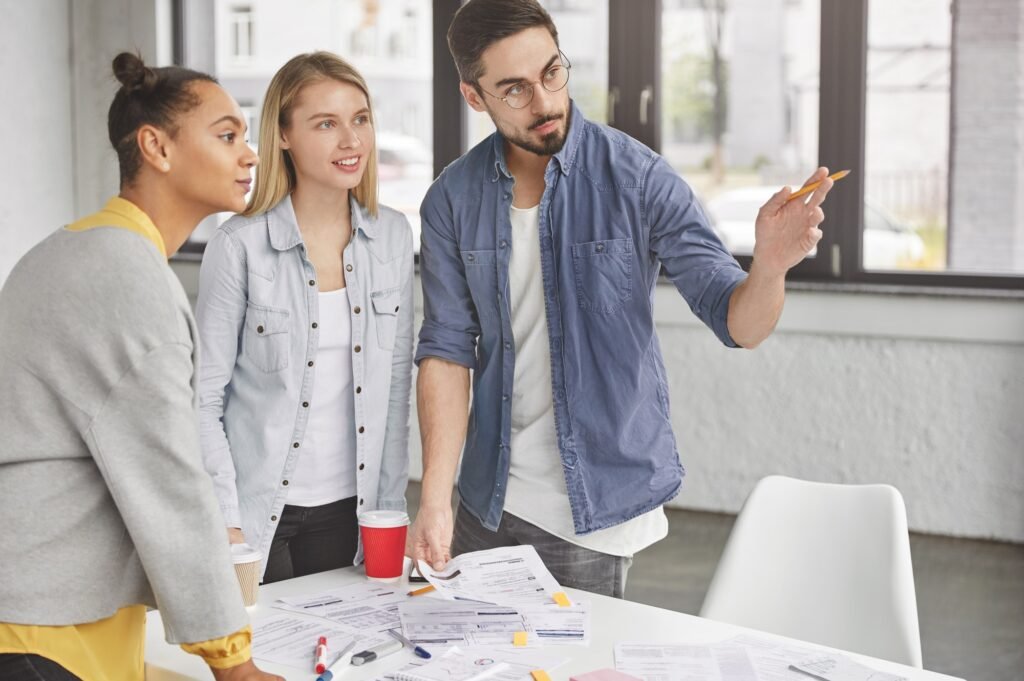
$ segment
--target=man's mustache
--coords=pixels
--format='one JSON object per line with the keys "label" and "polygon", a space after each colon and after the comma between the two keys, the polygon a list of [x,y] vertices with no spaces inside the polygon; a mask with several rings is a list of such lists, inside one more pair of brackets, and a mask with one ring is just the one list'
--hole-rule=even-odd
{"label": "man's mustache", "polygon": [[537,128],[551,121],[564,119],[564,114],[558,114],[556,115],[551,115],[543,117],[539,119],[528,128],[532,130]]}

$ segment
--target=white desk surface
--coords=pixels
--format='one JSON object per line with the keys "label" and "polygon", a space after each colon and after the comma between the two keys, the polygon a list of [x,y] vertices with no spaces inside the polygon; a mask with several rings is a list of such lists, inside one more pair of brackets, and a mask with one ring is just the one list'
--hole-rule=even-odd
{"label": "white desk surface", "polygon": [[[571,675],[604,668],[614,668],[613,648],[618,641],[708,644],[742,633],[767,634],[746,628],[645,605],[575,590],[566,589],[573,600],[589,600],[592,605],[592,632],[590,646],[570,645],[547,646],[545,650],[570,658],[570,662],[551,673],[553,681],[567,680]],[[146,646],[146,680],[153,681],[211,680],[212,675],[201,659],[165,642],[163,626],[158,611],[151,611],[148,616]],[[361,569],[346,568],[276,583],[260,587],[258,604],[248,609],[251,618],[260,617],[272,612],[285,612],[269,607],[277,598],[317,593],[365,579]],[[351,667],[341,676],[341,681],[358,681],[373,678],[402,666],[414,658],[410,650],[406,649],[363,667]],[[950,681],[953,677],[852,653],[847,654],[876,669],[902,675],[911,681]],[[314,681],[317,674],[281,665],[263,664],[256,660],[261,669],[280,675],[289,681]]]}

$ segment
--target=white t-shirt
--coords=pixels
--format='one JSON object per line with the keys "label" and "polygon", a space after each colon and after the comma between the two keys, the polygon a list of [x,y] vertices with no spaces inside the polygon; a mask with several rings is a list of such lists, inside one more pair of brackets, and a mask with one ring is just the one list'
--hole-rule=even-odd
{"label": "white t-shirt", "polygon": [[356,495],[356,442],[351,354],[352,350],[350,306],[345,288],[319,294],[318,347],[314,380],[306,432],[298,462],[290,478],[287,499],[289,505],[309,507],[326,504]]}
{"label": "white t-shirt", "polygon": [[665,537],[668,529],[667,519],[661,507],[615,526],[579,537],[575,533],[555,428],[551,375],[550,353],[540,259],[539,228],[539,207],[520,209],[511,207],[512,247],[509,269],[509,290],[516,355],[512,401],[511,451],[509,476],[504,510],[560,538],[589,549],[612,555],[629,556]]}

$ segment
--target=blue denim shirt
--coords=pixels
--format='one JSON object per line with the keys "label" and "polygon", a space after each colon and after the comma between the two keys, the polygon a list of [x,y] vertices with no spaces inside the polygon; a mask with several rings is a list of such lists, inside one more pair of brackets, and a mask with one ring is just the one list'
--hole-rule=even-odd
{"label": "blue denim shirt", "polygon": [[[540,252],[551,361],[554,414],[558,441],[576,533],[582,535],[624,522],[664,504],[679,492],[684,475],[671,426],[666,374],[655,329],[653,305],[655,284],[662,266],[692,310],[728,346],[735,347],[726,325],[731,292],[747,276],[711,229],[690,187],[659,155],[621,132],[587,121],[573,104],[566,144],[547,166],[540,208]],[[505,163],[503,138],[497,132],[445,169],[432,185],[422,205],[421,273],[424,298],[424,317],[415,361],[434,356],[474,369],[472,406],[458,485],[462,502],[488,529],[499,527],[509,471],[511,412],[515,357],[509,297],[510,213],[514,181]]]}

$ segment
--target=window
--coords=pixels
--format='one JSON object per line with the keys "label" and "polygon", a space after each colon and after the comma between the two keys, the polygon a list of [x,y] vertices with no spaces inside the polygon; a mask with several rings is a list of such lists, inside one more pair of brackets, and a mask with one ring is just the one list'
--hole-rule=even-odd
{"label": "window", "polygon": [[248,6],[232,6],[230,12],[231,55],[236,60],[247,60],[254,56],[254,32],[252,8]]}
{"label": "window", "polygon": [[693,188],[718,235],[736,256],[751,256],[754,243],[754,220],[760,207],[782,184],[798,184],[817,166],[818,146],[820,0],[795,0],[767,3],[742,3],[731,0],[663,0],[661,42],[661,153]]}
{"label": "window", "polygon": [[[184,45],[182,63],[214,74],[241,105],[250,125],[249,138],[254,147],[258,139],[259,114],[267,87],[275,72],[292,56],[317,49],[331,50],[354,65],[368,82],[374,109],[381,203],[405,213],[413,227],[416,249],[419,242],[419,205],[433,177],[432,128],[432,8],[429,0],[332,0],[314,3],[286,3],[275,0],[255,0],[243,6],[229,0],[182,0],[183,16],[179,23]],[[184,250],[200,253],[207,239],[230,214],[224,214],[211,218],[198,228]],[[258,14],[261,24],[275,29],[261,34],[260,53],[253,51],[254,18]],[[209,36],[205,29],[214,26]]]}

